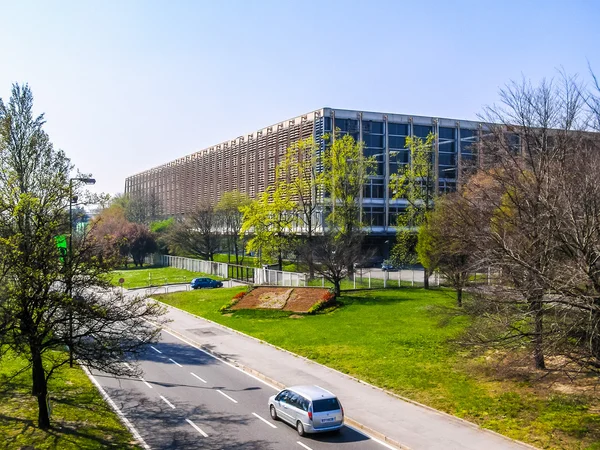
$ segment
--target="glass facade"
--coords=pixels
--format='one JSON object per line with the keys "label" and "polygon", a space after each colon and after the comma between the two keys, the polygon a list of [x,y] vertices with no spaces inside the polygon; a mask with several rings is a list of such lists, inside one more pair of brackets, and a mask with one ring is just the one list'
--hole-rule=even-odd
{"label": "glass facade", "polygon": [[[324,108],[195,153],[127,178],[125,184],[125,193],[157,195],[162,203],[164,213],[168,215],[184,214],[192,209],[201,197],[216,203],[224,191],[236,189],[255,198],[274,182],[274,171],[289,144],[313,135],[321,145],[322,152],[327,144],[319,138],[338,129],[341,134],[350,134],[355,140],[364,142],[364,154],[376,159],[376,168],[363,187],[360,203],[362,220],[375,233],[393,233],[399,215],[403,214],[406,200],[394,200],[388,185],[391,176],[410,164],[410,153],[406,146],[406,138],[412,136],[424,139],[431,133],[438,135],[431,152],[438,176],[437,187],[439,193],[455,191],[460,182],[460,172],[479,161],[475,143],[485,134],[483,124],[468,121]],[[520,144],[513,136],[506,135],[508,142],[518,151]],[[317,171],[323,171],[322,163],[317,161]],[[319,196],[327,204],[324,193],[320,191]]]}

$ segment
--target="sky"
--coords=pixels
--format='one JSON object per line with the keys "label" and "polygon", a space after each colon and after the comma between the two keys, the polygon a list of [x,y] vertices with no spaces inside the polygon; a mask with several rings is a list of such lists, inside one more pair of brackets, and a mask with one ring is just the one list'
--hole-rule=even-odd
{"label": "sky", "polygon": [[526,0],[514,1],[297,0],[143,1],[130,0],[28,1],[0,0],[0,99],[9,100],[12,83],[28,83],[33,93],[36,113],[45,113],[46,129],[55,147],[64,150],[81,173],[91,173],[97,181],[93,191],[115,194],[123,191],[125,177],[278,122],[324,107],[477,120],[484,106],[498,102],[498,90],[512,80],[554,78],[560,69],[590,81],[588,63],[600,76],[600,4],[597,0],[541,1]]}

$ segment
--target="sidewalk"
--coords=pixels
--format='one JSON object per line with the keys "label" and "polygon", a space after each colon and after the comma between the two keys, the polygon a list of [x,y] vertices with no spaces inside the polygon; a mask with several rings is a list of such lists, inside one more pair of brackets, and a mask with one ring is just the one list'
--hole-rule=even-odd
{"label": "sidewalk", "polygon": [[421,405],[400,399],[370,385],[361,382],[346,375],[225,327],[169,306],[167,318],[173,320],[165,328],[207,350],[278,386],[286,386],[306,384],[316,384],[335,393],[343,403],[348,424],[363,429],[374,437],[399,447],[417,450],[424,449],[471,449],[475,450],[516,449],[534,448],[509,439],[492,432],[484,430],[473,424]]}

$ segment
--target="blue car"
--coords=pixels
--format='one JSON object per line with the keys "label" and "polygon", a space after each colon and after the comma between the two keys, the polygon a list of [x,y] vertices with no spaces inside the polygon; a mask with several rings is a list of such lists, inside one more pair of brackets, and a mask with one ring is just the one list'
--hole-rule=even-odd
{"label": "blue car", "polygon": [[195,278],[191,281],[190,285],[192,289],[211,288],[216,288],[223,287],[223,283],[220,281],[215,280],[208,278]]}

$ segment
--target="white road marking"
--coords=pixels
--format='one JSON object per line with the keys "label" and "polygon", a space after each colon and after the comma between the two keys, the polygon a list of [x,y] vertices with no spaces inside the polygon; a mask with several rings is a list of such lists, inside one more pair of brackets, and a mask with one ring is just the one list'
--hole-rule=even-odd
{"label": "white road marking", "polygon": [[297,445],[298,444],[304,448],[308,450],[312,450],[311,448],[299,441],[297,441]]}
{"label": "white road marking", "polygon": [[220,390],[217,389],[216,391],[220,393],[220,394],[224,396],[233,402],[237,404],[238,402],[234,399],[226,394]]}
{"label": "white road marking", "polygon": [[396,447],[394,447],[370,435],[365,433],[365,432],[351,426],[347,424],[344,424],[344,426],[367,437],[373,441],[387,448],[392,450],[396,450]]}
{"label": "white road marking", "polygon": [[208,435],[195,424],[190,420],[188,419],[186,419],[187,422],[202,435],[205,437],[208,437]]}
{"label": "white road marking", "polygon": [[140,377],[140,380],[144,382],[148,387],[152,389],[152,386],[142,377]]}
{"label": "white road marking", "polygon": [[162,352],[154,347],[155,346],[150,346],[153,350],[160,354],[162,354]]}
{"label": "white road marking", "polygon": [[268,425],[273,428],[277,428],[277,426],[276,426],[262,417],[257,414],[253,412],[252,414],[259,419]]}
{"label": "white road marking", "polygon": [[85,366],[81,366],[84,371],[88,376],[104,398],[118,415],[122,421],[131,432],[134,437],[146,450],[150,450],[150,448],[145,442],[138,432],[124,414],[117,406],[102,387],[100,384]]}
{"label": "white road marking", "polygon": [[[204,350],[193,343],[186,339],[176,335],[168,330],[164,329],[162,331],[189,345],[194,348],[212,358],[217,360],[238,371],[262,383],[276,391],[280,391],[281,389],[271,384],[266,381],[261,379],[226,361]],[[149,321],[147,322],[153,325],[157,325]]]}
{"label": "white road marking", "polygon": [[[173,333],[163,328],[162,331],[183,342],[212,358],[217,360],[234,369],[279,392],[281,389],[273,385],[266,381],[261,379],[226,361],[204,350],[188,340]],[[376,438],[375,438],[363,431],[347,425],[344,425],[347,427],[383,446],[392,450],[396,450],[395,448],[384,442]],[[255,416],[264,421],[273,428],[277,428],[277,427],[256,414],[253,413]],[[201,378],[192,373],[197,378],[204,382]],[[157,325],[149,321],[147,322],[155,326]]]}
{"label": "white road marking", "polygon": [[161,394],[160,398],[169,406],[173,409],[175,409],[175,406],[171,403],[163,396]]}
{"label": "white road marking", "polygon": [[179,367],[184,367],[178,363],[174,360],[170,358],[168,359]]}
{"label": "white road marking", "polygon": [[197,375],[192,372],[190,372],[192,376],[193,376],[204,383],[208,383],[206,381]]}

